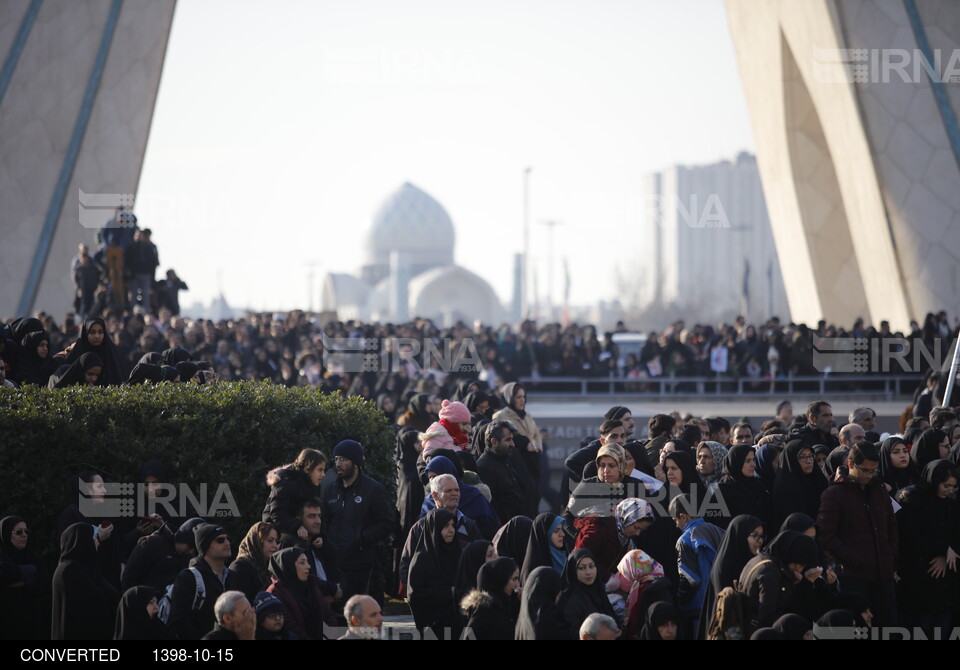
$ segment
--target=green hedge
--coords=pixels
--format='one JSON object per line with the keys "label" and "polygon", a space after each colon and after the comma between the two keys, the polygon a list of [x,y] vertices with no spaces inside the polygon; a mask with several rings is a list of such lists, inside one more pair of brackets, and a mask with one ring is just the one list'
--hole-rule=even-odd
{"label": "green hedge", "polygon": [[208,482],[211,499],[218,484],[227,483],[239,507],[241,517],[220,519],[237,544],[251,523],[258,521],[268,494],[264,476],[271,467],[291,462],[303,447],[319,448],[331,459],[333,445],[348,436],[361,442],[366,450],[365,472],[383,484],[393,502],[396,494],[395,434],[372,403],[339,394],[327,396],[306,388],[288,388],[267,383],[243,382],[203,386],[179,384],[52,390],[38,388],[0,389],[0,516],[15,514],[25,517],[33,532],[30,541],[37,553],[56,554],[56,517],[68,503],[70,478],[85,470],[96,470],[109,482],[136,482],[141,463],[155,457],[171,467],[171,480],[198,488],[199,483]]}

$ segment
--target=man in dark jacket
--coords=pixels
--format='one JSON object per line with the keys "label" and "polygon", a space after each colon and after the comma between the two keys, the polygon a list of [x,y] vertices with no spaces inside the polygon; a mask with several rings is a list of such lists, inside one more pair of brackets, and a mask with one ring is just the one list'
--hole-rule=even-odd
{"label": "man in dark jacket", "polygon": [[212,524],[201,524],[194,529],[195,541],[199,556],[191,561],[190,567],[198,571],[203,582],[204,592],[202,603],[198,601],[197,579],[191,569],[184,570],[175,578],[171,599],[169,626],[182,640],[199,640],[216,624],[215,603],[223,593],[232,589],[234,576],[224,565],[231,555],[230,541],[223,527]]}
{"label": "man in dark jacket", "polygon": [[812,448],[820,443],[832,449],[840,445],[838,438],[831,433],[835,425],[831,406],[826,401],[814,401],[808,405],[806,414],[808,422],[801,428],[790,435],[790,439],[799,439],[805,447]]}
{"label": "man in dark jacket", "polygon": [[342,599],[345,585],[343,575],[339,567],[339,553],[333,543],[321,535],[322,503],[317,499],[310,499],[304,502],[300,513],[303,527],[308,531],[308,537],[305,541],[294,534],[281,533],[281,542],[283,547],[298,547],[306,551],[310,566],[310,573],[317,577],[321,593],[331,601]]}
{"label": "man in dark jacket", "polygon": [[325,506],[323,513],[328,525],[328,535],[340,552],[340,565],[346,585],[343,596],[347,598],[358,593],[367,593],[369,579],[373,566],[377,542],[388,538],[394,526],[394,511],[389,502],[384,487],[361,471],[364,459],[364,448],[355,440],[343,440],[334,449],[334,469],[337,477],[327,476],[321,484],[322,500]]}
{"label": "man in dark jacket", "polygon": [[154,286],[156,270],[159,264],[157,248],[151,241],[151,229],[143,229],[135,233],[134,242],[127,247],[124,253],[124,270],[130,277],[129,289],[130,293],[129,299],[131,307],[136,303],[138,294],[140,295],[144,312],[149,314],[151,310],[151,296]]}
{"label": "man in dark jacket", "polygon": [[505,523],[516,516],[529,515],[527,493],[533,485],[530,475],[525,469],[522,462],[511,458],[512,453],[515,448],[514,439],[515,427],[508,421],[499,420],[493,422],[487,427],[485,445],[485,450],[477,462],[477,473],[491,491],[491,503],[501,522]]}
{"label": "man in dark jacket", "polygon": [[190,561],[196,554],[194,528],[206,522],[201,518],[197,517],[183,523],[176,532],[172,532],[167,525],[162,526],[159,530],[140,540],[131,553],[121,576],[121,585],[124,591],[137,585],[147,585],[161,591],[171,584],[180,572],[187,567]]}
{"label": "man in dark jacket", "polygon": [[833,555],[842,567],[840,578],[841,591],[857,593],[871,601],[878,625],[895,626],[897,621],[895,582],[895,567],[898,544],[898,529],[891,502],[881,481],[875,476],[879,473],[880,455],[876,445],[866,442],[851,448],[847,456],[846,468],[838,468],[839,481],[835,481],[823,492],[817,522],[820,529],[819,542],[823,549]]}

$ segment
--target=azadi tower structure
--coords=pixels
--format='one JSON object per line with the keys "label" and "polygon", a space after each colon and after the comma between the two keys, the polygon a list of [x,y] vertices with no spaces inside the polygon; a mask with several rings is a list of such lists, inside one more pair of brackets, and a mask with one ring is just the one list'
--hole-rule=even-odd
{"label": "azadi tower structure", "polygon": [[[175,6],[175,0],[3,0],[0,4],[0,234],[4,243],[0,260],[0,318],[46,310],[59,319],[72,308],[74,291],[70,265],[80,242],[89,243],[94,250],[95,226],[111,219],[119,195],[136,194]],[[85,212],[79,191],[90,194]]]}
{"label": "azadi tower structure", "polygon": [[792,318],[814,324],[819,317],[848,325],[859,315],[875,324],[887,318],[893,328],[904,328],[929,311],[947,310],[953,319],[960,309],[960,3],[935,0],[726,0],[727,12],[753,128],[760,172]]}

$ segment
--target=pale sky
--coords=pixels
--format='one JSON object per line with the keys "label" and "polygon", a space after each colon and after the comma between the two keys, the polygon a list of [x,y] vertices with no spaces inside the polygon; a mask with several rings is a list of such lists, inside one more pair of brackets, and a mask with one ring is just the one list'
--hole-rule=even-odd
{"label": "pale sky", "polygon": [[310,264],[314,265],[313,306],[318,309],[324,272],[357,272],[363,261],[363,239],[381,200],[408,180],[443,204],[456,226],[455,261],[486,278],[507,305],[511,299],[513,254],[522,250],[523,169],[530,165],[530,214],[533,257],[541,295],[547,292],[547,236],[542,221],[556,220],[554,296],[561,298],[563,258],[571,268],[573,304],[586,305],[616,298],[613,266],[642,261],[647,243],[638,237],[642,176],[672,165],[709,163],[755,149],[722,0],[598,0],[590,3],[553,0],[462,2],[453,1],[181,0],[177,5],[135,208],[143,226],[152,228],[163,271],[172,266],[191,287],[180,303],[207,302],[222,289],[231,306],[264,309],[309,308]]}

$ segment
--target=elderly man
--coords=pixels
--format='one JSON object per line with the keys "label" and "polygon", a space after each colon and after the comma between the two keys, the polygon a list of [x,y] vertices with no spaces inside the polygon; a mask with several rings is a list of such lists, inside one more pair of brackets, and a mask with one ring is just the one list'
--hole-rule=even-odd
{"label": "elderly man", "polygon": [[377,640],[381,638],[383,620],[381,608],[377,602],[372,597],[364,595],[355,595],[348,600],[344,607],[344,613],[348,626],[348,632],[339,638],[339,640]]}
{"label": "elderly man", "polygon": [[[458,481],[454,476],[447,474],[442,474],[429,481],[430,494],[434,501],[436,508],[445,509],[457,518],[456,538],[462,549],[476,540],[484,538],[475,522],[468,518],[459,510],[460,492]],[[402,551],[399,567],[399,575],[402,582],[407,585],[409,567],[414,551],[419,544],[423,533],[426,517],[422,517],[411,527]]]}
{"label": "elderly man", "polygon": [[255,639],[256,627],[256,615],[251,605],[242,592],[238,591],[226,591],[217,598],[214,607],[216,622],[213,629],[201,638],[203,640],[234,641]]}
{"label": "elderly man", "polygon": [[857,424],[862,427],[864,431],[876,431],[876,412],[870,408],[864,407],[858,407],[849,413],[848,422],[852,424]]}
{"label": "elderly man", "polygon": [[848,449],[856,445],[858,445],[866,441],[865,431],[863,427],[856,423],[850,423],[842,427],[839,433],[840,445]]}
{"label": "elderly man", "polygon": [[615,620],[610,616],[598,613],[592,613],[584,620],[579,629],[579,640],[614,640],[618,638],[621,632]]}

